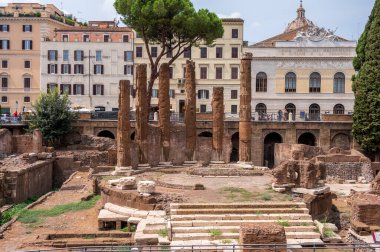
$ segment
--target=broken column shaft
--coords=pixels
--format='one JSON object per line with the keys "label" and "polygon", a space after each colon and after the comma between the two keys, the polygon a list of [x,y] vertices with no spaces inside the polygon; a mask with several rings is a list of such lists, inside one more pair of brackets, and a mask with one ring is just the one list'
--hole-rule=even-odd
{"label": "broken column shaft", "polygon": [[136,76],[137,80],[136,87],[137,85],[136,104],[136,139],[139,149],[139,164],[148,164],[148,122],[147,87],[147,64],[141,64],[136,67]]}
{"label": "broken column shaft", "polygon": [[163,63],[160,68],[159,75],[159,123],[161,135],[161,150],[162,156],[161,160],[164,162],[169,162],[170,146],[170,98],[169,94],[170,86],[170,71],[168,63]]}
{"label": "broken column shaft", "polygon": [[195,66],[193,61],[186,61],[186,73],[185,78],[186,76],[185,88],[186,92],[185,109],[185,114],[186,136],[186,161],[194,161],[194,156],[196,145],[196,137],[197,139],[196,130],[196,97],[195,74]]}
{"label": "broken column shaft", "polygon": [[224,88],[222,87],[214,87],[213,90],[212,108],[213,124],[213,139],[212,146],[213,148],[212,161],[223,161],[223,146],[224,124]]}

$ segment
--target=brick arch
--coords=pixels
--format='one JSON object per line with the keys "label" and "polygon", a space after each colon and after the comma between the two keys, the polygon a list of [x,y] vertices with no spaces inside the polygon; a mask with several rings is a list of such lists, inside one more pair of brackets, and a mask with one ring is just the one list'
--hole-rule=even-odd
{"label": "brick arch", "polygon": [[112,128],[96,128],[94,133],[95,133],[96,136],[99,136],[100,133],[108,131],[108,132],[112,133],[115,139],[116,139],[117,135],[116,129]]}
{"label": "brick arch", "polygon": [[331,140],[331,146],[333,147],[337,147],[344,150],[348,150],[350,149],[351,141],[350,136],[347,134],[340,132],[334,135]]}

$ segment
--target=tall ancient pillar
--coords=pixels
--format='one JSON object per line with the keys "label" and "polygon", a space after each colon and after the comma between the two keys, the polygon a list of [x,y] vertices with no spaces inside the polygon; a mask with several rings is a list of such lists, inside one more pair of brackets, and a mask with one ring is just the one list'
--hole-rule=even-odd
{"label": "tall ancient pillar", "polygon": [[185,88],[186,92],[185,107],[185,115],[186,137],[186,163],[190,164],[194,161],[194,157],[196,146],[196,141],[197,137],[196,132],[196,97],[195,74],[195,65],[193,61],[188,60],[186,63],[186,75]]}
{"label": "tall ancient pillar", "polygon": [[121,174],[130,170],[131,168],[131,153],[130,149],[131,147],[130,140],[131,142],[130,135],[130,121],[129,117],[130,111],[130,80],[121,80],[119,83],[119,109],[118,114],[117,137],[117,165],[114,174]]}
{"label": "tall ancient pillar", "polygon": [[148,117],[147,112],[148,114],[147,101],[147,64],[141,64],[136,67],[136,76],[137,80],[136,87],[137,85],[136,102],[136,141],[138,145],[139,149],[139,166],[143,166],[143,167],[147,166],[148,162]]}
{"label": "tall ancient pillar", "polygon": [[170,146],[170,99],[169,95],[170,85],[170,71],[168,63],[163,63],[160,68],[159,73],[159,89],[158,93],[159,97],[159,123],[161,135],[161,150],[162,156],[161,161],[164,161],[160,164],[165,166],[165,163],[169,162]]}
{"label": "tall ancient pillar", "polygon": [[212,155],[212,162],[223,162],[223,146],[224,124],[224,87],[214,87],[213,90],[212,109],[213,125],[212,130],[213,135],[212,148],[213,146]]}
{"label": "tall ancient pillar", "polygon": [[251,139],[252,135],[251,110],[252,112],[251,103],[251,94],[252,96],[251,87],[251,71],[252,53],[245,53],[242,58],[240,67],[241,71],[240,82],[240,111],[239,134],[239,163],[249,163],[252,161],[251,154]]}

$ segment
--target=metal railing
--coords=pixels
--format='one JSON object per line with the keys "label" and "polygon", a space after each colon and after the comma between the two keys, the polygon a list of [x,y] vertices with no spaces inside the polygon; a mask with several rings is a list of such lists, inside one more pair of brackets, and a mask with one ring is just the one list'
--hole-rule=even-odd
{"label": "metal railing", "polygon": [[[116,111],[104,111],[100,112],[93,112],[91,115],[91,119],[94,120],[118,120],[118,112]],[[171,112],[170,115],[170,121],[175,122],[183,122],[184,120],[184,113],[179,113]],[[155,112],[150,112],[149,115],[149,121],[157,121],[158,119],[159,114],[155,114]],[[129,113],[129,118],[132,122],[136,120],[136,113],[137,112],[133,111]]]}
{"label": "metal railing", "polygon": [[180,252],[184,251],[189,252],[218,251],[229,252],[266,251],[281,252],[285,251],[302,252],[312,252],[333,251],[335,252],[340,251],[349,252],[378,251],[380,248],[380,244],[310,244],[301,246],[298,244],[272,244],[264,245],[266,244],[243,245],[225,244],[227,245],[182,245],[178,246],[162,245],[125,245],[103,246],[70,247],[64,248],[30,250],[21,250],[24,252],[37,252],[60,251],[70,251],[103,252],[105,251],[122,252]]}

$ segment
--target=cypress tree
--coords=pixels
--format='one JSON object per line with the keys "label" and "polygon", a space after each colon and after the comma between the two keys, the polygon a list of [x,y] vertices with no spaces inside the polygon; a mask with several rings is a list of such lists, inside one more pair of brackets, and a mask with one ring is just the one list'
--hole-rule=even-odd
{"label": "cypress tree", "polygon": [[353,135],[364,151],[371,153],[375,153],[380,151],[380,0],[376,0],[374,7],[367,23],[365,29],[358,42],[357,49],[357,56],[353,62],[354,67],[357,72],[353,79],[353,90],[355,93],[355,102],[353,120]]}

